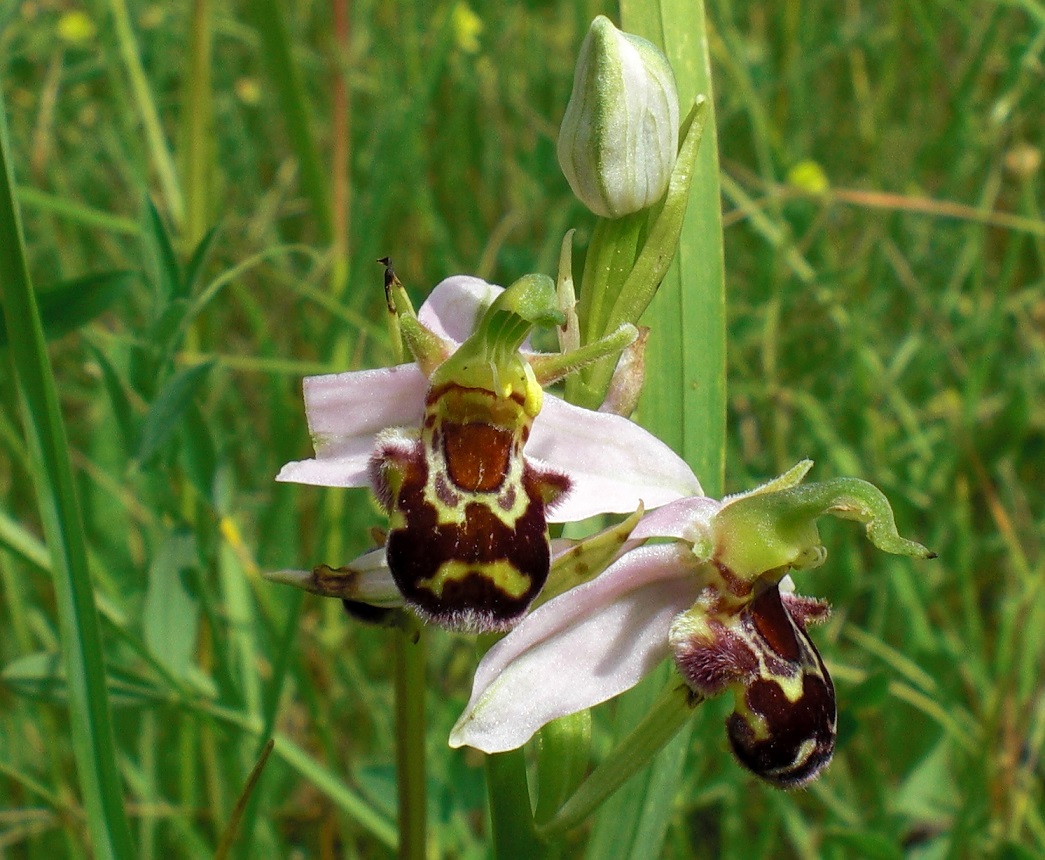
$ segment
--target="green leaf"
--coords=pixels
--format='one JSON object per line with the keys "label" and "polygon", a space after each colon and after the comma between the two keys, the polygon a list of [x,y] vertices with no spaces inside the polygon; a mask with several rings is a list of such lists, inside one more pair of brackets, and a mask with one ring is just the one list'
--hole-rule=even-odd
{"label": "green leaf", "polygon": [[107,392],[120,436],[123,451],[129,456],[138,433],[133,409],[128,396],[128,385],[107,355],[99,348],[91,344],[90,348],[101,370],[103,383]]}
{"label": "green leaf", "polygon": [[69,727],[86,822],[94,856],[101,858],[132,858],[135,854],[123,800],[123,787],[117,765],[106,687],[106,677],[94,593],[87,562],[87,542],[74,483],[67,438],[34,291],[26,263],[20,216],[14,201],[14,176],[9,154],[5,105],[0,91],[0,301],[10,337],[9,356],[18,387],[36,497],[51,560],[63,661],[69,681]]}
{"label": "green leaf", "polygon": [[206,362],[176,373],[160,392],[151,406],[145,420],[135,459],[140,463],[146,463],[169,440],[205,380],[214,363]]}
{"label": "green leaf", "polygon": [[191,308],[190,303],[185,299],[178,298],[172,300],[163,307],[162,311],[149,328],[147,336],[147,345],[136,349],[132,354],[130,378],[137,391],[144,397],[150,400],[158,385],[162,382],[169,370],[168,362],[184,334]]}
{"label": "green leaf", "polygon": [[143,253],[147,274],[161,301],[182,297],[184,293],[182,273],[170,236],[161,216],[151,198],[147,198],[143,215],[143,228],[141,232],[143,240]]}
{"label": "green leaf", "polygon": [[[683,113],[699,93],[707,96],[709,107],[692,179],[690,197],[675,260],[642,321],[652,329],[646,352],[646,383],[636,419],[679,452],[693,468],[709,495],[720,496],[723,490],[726,397],[724,264],[716,123],[703,0],[621,0],[622,28],[662,46],[674,70]],[[612,852],[603,856],[640,859],[660,856],[685,762],[690,730],[687,724],[648,767],[606,803],[597,815],[590,845]],[[618,740],[625,736],[651,708],[672,670],[665,666],[619,700],[616,733]]]}
{"label": "green leaf", "polygon": [[952,750],[950,740],[944,739],[937,744],[908,774],[899,787],[892,792],[892,807],[909,821],[943,823],[949,820],[960,806],[961,800],[955,770],[951,763]]}
{"label": "green leaf", "polygon": [[[127,271],[114,271],[90,275],[66,281],[51,289],[37,293],[36,298],[45,336],[49,340],[57,338],[84,325],[107,310],[125,293],[137,274]],[[8,342],[7,326],[4,319],[0,316],[0,346],[6,346]]]}
{"label": "green leaf", "polygon": [[175,676],[182,679],[188,678],[196,643],[199,617],[199,604],[185,583],[186,576],[200,566],[195,536],[187,532],[177,532],[168,536],[161,546],[149,569],[148,582],[143,610],[143,627],[145,643],[157,660]]}
{"label": "green leaf", "polygon": [[191,403],[185,416],[180,448],[182,462],[187,476],[201,497],[208,500],[217,507],[215,480],[218,462],[218,456],[211,432],[198,406]]}
{"label": "green leaf", "polygon": [[219,231],[216,226],[206,232],[194,250],[185,270],[180,297],[187,298],[193,294],[203,268],[209,258],[215,240]]}

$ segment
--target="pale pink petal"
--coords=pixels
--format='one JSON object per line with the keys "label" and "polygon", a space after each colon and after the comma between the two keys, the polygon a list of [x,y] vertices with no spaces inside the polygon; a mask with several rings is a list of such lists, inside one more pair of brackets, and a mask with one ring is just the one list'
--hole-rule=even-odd
{"label": "pale pink petal", "polygon": [[551,395],[545,395],[541,412],[535,420],[524,454],[535,463],[568,475],[573,483],[570,492],[548,512],[549,522],[571,522],[602,513],[632,513],[640,501],[650,510],[683,497],[703,495],[700,483],[687,464],[668,446],[635,423],[621,416],[582,409]]}
{"label": "pale pink petal", "polygon": [[444,279],[433,290],[418,312],[419,321],[436,334],[460,344],[471,334],[485,311],[503,289],[474,276],[458,275]]}
{"label": "pale pink petal", "polygon": [[571,590],[535,610],[484,656],[476,671],[471,699],[450,735],[451,747],[468,745],[492,754],[524,745],[539,728],[557,718],[596,705],[634,686],[669,654],[668,631],[673,617],[694,603],[700,586],[693,559],[686,547],[673,543],[639,548],[627,554],[594,580]]}
{"label": "pale pink petal", "polygon": [[333,458],[318,458],[289,462],[282,467],[275,479],[277,481],[320,486],[346,488],[370,486],[368,466],[372,443],[366,450]]}
{"label": "pale pink petal", "polygon": [[399,426],[419,427],[422,418],[424,397],[428,386],[427,380],[415,364],[404,364],[399,366],[304,378],[303,384],[305,407],[310,433],[319,456],[335,456],[341,453],[343,445],[354,439],[372,438],[382,429]]}
{"label": "pale pink petal", "polygon": [[632,539],[667,537],[686,540],[692,543],[701,531],[709,533],[711,520],[723,505],[720,501],[704,496],[694,496],[673,501],[644,516],[631,534]]}
{"label": "pale pink petal", "polygon": [[419,427],[423,411],[423,402],[428,382],[415,364],[386,368],[310,377],[303,381],[306,414],[316,454],[315,459],[292,462],[283,467],[275,480],[336,487],[369,486],[368,465],[377,433],[389,427]]}

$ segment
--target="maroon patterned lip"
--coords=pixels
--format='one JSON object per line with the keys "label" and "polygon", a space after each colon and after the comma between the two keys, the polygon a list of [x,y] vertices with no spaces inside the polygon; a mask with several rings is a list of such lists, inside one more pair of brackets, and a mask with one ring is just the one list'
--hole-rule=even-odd
{"label": "maroon patterned lip", "polygon": [[[434,392],[430,392],[423,438],[390,439],[375,452],[371,472],[376,495],[399,523],[389,531],[386,544],[387,564],[403,597],[422,616],[449,628],[472,630],[508,630],[522,616],[545,583],[551,564],[545,510],[570,489],[568,477],[521,462],[524,433],[489,417],[518,416],[518,401],[506,402],[482,391],[444,384],[439,391],[450,397],[469,394],[459,421],[436,415]],[[432,587],[446,563],[455,562],[455,577]],[[499,578],[508,566],[516,580],[510,591]]]}
{"label": "maroon patterned lip", "polygon": [[[765,671],[744,687],[743,704],[727,721],[727,730],[734,753],[741,764],[766,781],[783,788],[800,787],[815,778],[831,759],[835,748],[837,715],[834,687],[820,654],[805,629],[802,614],[796,621],[775,585],[758,594],[746,611],[764,649]],[[801,692],[794,701],[787,697],[784,686],[793,684],[796,675],[801,677]]]}
{"label": "maroon patterned lip", "polygon": [[[826,603],[780,594],[778,584],[759,583],[751,601],[735,612],[709,616],[700,635],[675,642],[675,661],[693,691],[704,696],[718,695],[732,686],[737,696],[737,707],[725,724],[732,749],[740,764],[768,783],[791,789],[808,783],[830,762],[836,739],[836,707],[834,687],[818,651],[805,630],[805,624],[827,617]],[[798,688],[798,697],[789,700],[787,692]]]}

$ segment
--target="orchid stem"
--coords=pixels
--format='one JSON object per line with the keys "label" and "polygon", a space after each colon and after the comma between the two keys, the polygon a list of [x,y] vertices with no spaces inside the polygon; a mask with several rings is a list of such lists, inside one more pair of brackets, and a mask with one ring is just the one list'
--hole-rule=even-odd
{"label": "orchid stem", "polygon": [[538,736],[538,765],[537,772],[538,784],[536,821],[542,823],[552,819],[566,800],[576,790],[588,768],[591,732],[591,712],[586,709],[579,712],[562,717],[543,727]]}
{"label": "orchid stem", "polygon": [[[520,857],[536,860],[550,860],[549,847],[538,839],[530,797],[524,752],[522,748],[485,756],[485,771],[493,844],[492,857],[498,860]],[[486,634],[477,638],[477,657],[480,661],[485,654],[500,638],[500,634]]]}
{"label": "orchid stem", "polygon": [[406,629],[395,631],[396,762],[398,791],[399,857],[403,860],[425,860],[426,849],[425,673],[425,651],[422,626],[412,622]]}
{"label": "orchid stem", "polygon": [[657,701],[640,722],[616,747],[607,759],[601,763],[562,806],[554,817],[536,831],[541,838],[548,839],[559,836],[581,823],[627,780],[645,766],[675,735],[690,717],[696,704],[690,691],[674,676]]}
{"label": "orchid stem", "polygon": [[524,857],[530,860],[540,860],[547,857],[547,847],[538,838],[530,802],[524,753],[521,748],[506,752],[488,755],[485,762],[487,786],[493,841],[493,856],[499,860]]}

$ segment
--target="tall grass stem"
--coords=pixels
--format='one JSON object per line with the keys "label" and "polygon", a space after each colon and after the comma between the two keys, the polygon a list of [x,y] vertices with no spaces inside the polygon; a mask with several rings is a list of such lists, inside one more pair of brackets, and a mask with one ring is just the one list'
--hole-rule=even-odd
{"label": "tall grass stem", "polygon": [[92,584],[88,568],[87,543],[74,483],[66,432],[59,406],[55,382],[25,256],[20,217],[15,201],[13,165],[10,161],[5,106],[0,95],[0,283],[4,284],[0,296],[9,335],[9,358],[20,392],[31,467],[40,514],[51,558],[61,641],[68,687],[70,728],[77,770],[94,855],[99,858],[130,858],[135,857],[118,768],[106,689],[106,674]]}

